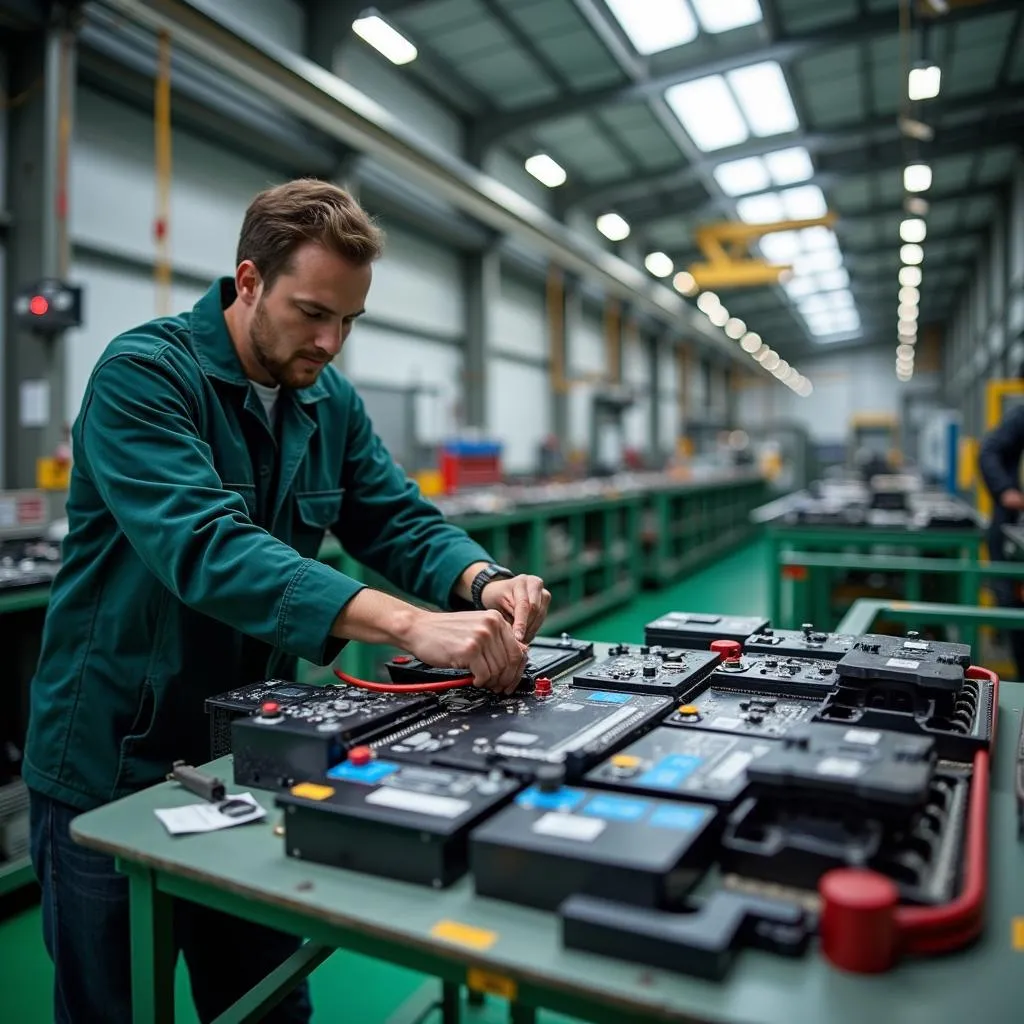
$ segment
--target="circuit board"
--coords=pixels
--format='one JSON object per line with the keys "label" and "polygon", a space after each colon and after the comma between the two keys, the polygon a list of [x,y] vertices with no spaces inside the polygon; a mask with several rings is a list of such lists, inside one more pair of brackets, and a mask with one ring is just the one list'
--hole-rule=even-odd
{"label": "circuit board", "polygon": [[750,635],[761,632],[770,623],[763,617],[747,617],[674,611],[666,613],[645,626],[645,644],[658,644],[670,647],[708,650],[712,641],[726,639],[743,643]]}
{"label": "circuit board", "polygon": [[820,660],[838,661],[855,646],[857,638],[851,634],[840,634],[818,631],[810,624],[806,624],[799,630],[774,629],[767,627],[744,640],[744,650],[749,653],[773,654],[780,657],[808,657]]}
{"label": "circuit board", "polygon": [[609,657],[593,664],[573,676],[573,687],[600,688],[625,692],[659,694],[677,697],[693,688],[710,674],[719,660],[718,655],[708,651],[701,651],[665,648],[659,645],[634,648],[624,645],[616,645],[611,648]]}
{"label": "circuit board", "polygon": [[713,685],[756,692],[792,696],[801,696],[823,699],[839,685],[836,662],[817,659],[788,657],[771,654],[745,654],[734,661],[725,661],[715,669]]}
{"label": "circuit board", "polygon": [[780,739],[796,726],[811,721],[822,705],[820,700],[737,691],[710,685],[707,689],[686,698],[686,703],[676,708],[665,721],[664,725],[722,732],[772,739]]}

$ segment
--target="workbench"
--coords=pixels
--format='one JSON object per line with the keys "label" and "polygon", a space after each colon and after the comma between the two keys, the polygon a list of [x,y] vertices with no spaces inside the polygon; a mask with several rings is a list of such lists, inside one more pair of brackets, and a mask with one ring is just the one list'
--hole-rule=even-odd
{"label": "workbench", "polygon": [[[171,947],[171,898],[192,900],[306,938],[304,948],[217,1022],[223,1024],[251,1019],[275,992],[286,991],[337,948],[346,948],[440,978],[415,1004],[421,1012],[426,998],[439,995],[446,1024],[459,1018],[461,988],[493,992],[512,1002],[512,1024],[531,1022],[538,1007],[586,1020],[618,1024],[665,1020],[727,1024],[842,1024],[900,1020],[900,1024],[956,1024],[975,1019],[997,1024],[1013,1024],[1021,1017],[1019,974],[1024,963],[1024,846],[1017,841],[1013,786],[1014,746],[1024,705],[1024,685],[1004,682],[991,797],[989,883],[986,932],[970,949],[940,958],[904,962],[887,975],[870,978],[844,974],[827,963],[813,946],[804,958],[793,960],[745,950],[722,983],[702,980],[563,949],[557,915],[475,896],[469,877],[440,891],[287,858],[275,827],[282,817],[269,793],[253,792],[269,812],[265,821],[207,834],[170,838],[153,810],[197,802],[195,795],[167,782],[75,818],[71,831],[77,842],[113,855],[130,880],[133,990],[136,1024],[171,1024],[174,1019],[174,966]],[[229,756],[204,767],[207,772],[232,779]]]}

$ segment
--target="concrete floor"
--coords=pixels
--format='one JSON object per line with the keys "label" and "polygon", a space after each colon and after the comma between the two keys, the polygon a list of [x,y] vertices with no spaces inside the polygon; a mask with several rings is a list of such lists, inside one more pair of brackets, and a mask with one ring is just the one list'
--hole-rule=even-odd
{"label": "concrete floor", "polygon": [[[768,605],[762,545],[753,544],[687,579],[663,590],[643,593],[614,613],[596,620],[579,634],[603,642],[641,642],[644,624],[665,611],[678,610],[749,615],[763,613]],[[349,1024],[381,1024],[425,979],[423,975],[339,950],[311,978],[316,1021]],[[53,1018],[51,1006],[52,968],[42,942],[38,908],[33,908],[0,922],[0,1016],[6,1024],[50,1024]],[[177,980],[177,1024],[194,1024],[197,1020],[191,1002],[186,971],[179,965]],[[484,1024],[496,1024],[508,1019],[503,1003],[492,999],[473,1019]],[[546,1024],[569,1020],[556,1014],[541,1014]]]}

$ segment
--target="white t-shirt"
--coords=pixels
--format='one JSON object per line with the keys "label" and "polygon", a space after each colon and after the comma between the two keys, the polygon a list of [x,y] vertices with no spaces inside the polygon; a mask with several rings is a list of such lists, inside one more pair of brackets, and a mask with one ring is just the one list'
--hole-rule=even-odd
{"label": "white t-shirt", "polygon": [[280,386],[270,386],[264,385],[255,381],[250,381],[265,409],[268,421],[272,429],[276,429],[276,415],[277,403],[280,392]]}

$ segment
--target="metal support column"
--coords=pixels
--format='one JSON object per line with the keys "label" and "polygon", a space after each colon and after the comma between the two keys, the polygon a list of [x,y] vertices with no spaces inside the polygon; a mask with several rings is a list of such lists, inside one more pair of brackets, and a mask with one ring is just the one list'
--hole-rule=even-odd
{"label": "metal support column", "polygon": [[650,401],[649,406],[649,452],[656,465],[660,465],[664,455],[661,434],[661,406],[663,399],[659,374],[660,361],[659,356],[660,346],[666,342],[660,337],[640,335],[645,346],[649,370],[648,372]]}
{"label": "metal support column", "polygon": [[[11,299],[17,291],[45,277],[66,277],[71,256],[66,226],[66,173],[75,77],[74,35],[57,24],[47,29],[23,33],[9,50],[9,95],[23,98],[9,110],[9,145],[7,154],[7,206],[12,218],[7,240],[4,366],[4,434],[3,485],[8,488],[35,487],[37,458],[50,455],[65,436],[65,360],[62,336],[43,337],[18,327],[13,316]],[[33,399],[23,407],[21,399],[31,393]]]}
{"label": "metal support column", "polygon": [[465,309],[465,340],[463,380],[464,384],[463,406],[465,426],[487,429],[487,367],[489,350],[493,347],[494,321],[501,292],[501,262],[497,245],[493,244],[480,253],[472,252],[464,255]]}

